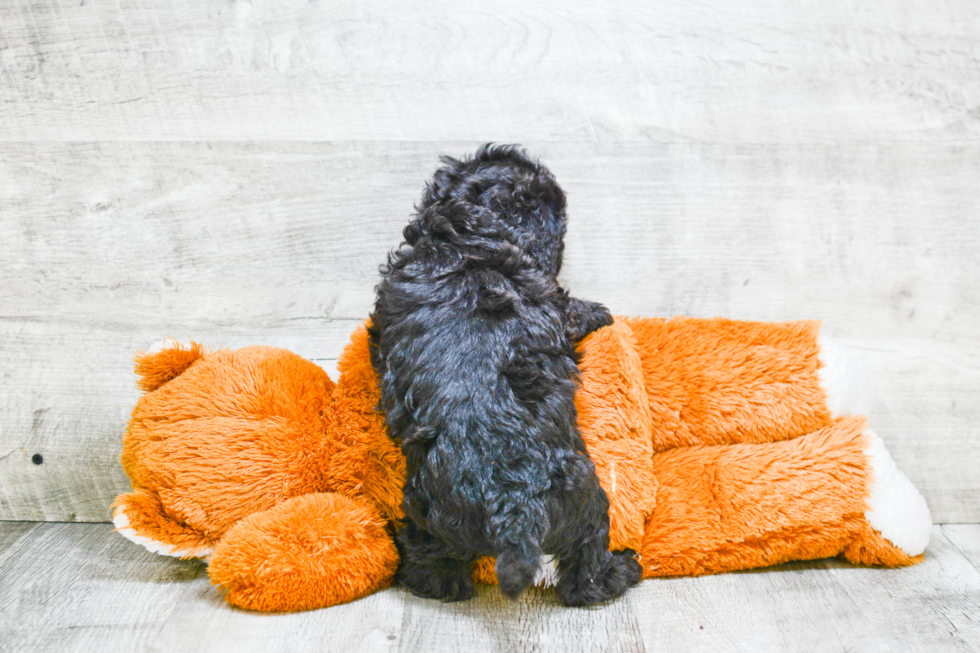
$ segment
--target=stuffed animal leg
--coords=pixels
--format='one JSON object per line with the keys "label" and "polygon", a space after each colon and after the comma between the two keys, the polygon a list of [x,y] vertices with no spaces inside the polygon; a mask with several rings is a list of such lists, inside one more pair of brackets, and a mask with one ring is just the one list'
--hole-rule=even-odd
{"label": "stuffed animal leg", "polygon": [[677,317],[672,319],[634,318],[622,320],[631,330],[643,371],[643,378],[654,425],[653,448],[658,452],[677,447],[697,445],[776,442],[815,431],[846,415],[869,415],[873,397],[869,377],[857,356],[820,334],[819,321],[773,323]]}
{"label": "stuffed animal leg", "polygon": [[385,520],[375,506],[365,500],[336,493],[316,493],[292,498],[269,510],[251,515],[236,523],[218,543],[210,560],[208,572],[212,582],[222,589],[228,602],[243,608],[261,611],[291,611],[312,609],[352,601],[389,584],[397,568],[399,557]]}
{"label": "stuffed animal leg", "polygon": [[813,433],[774,443],[679,447],[656,455],[653,460],[658,481],[657,506],[647,524],[641,556],[645,577],[701,574],[761,567],[793,560],[805,560],[844,555],[850,562],[894,566],[918,563],[928,541],[931,521],[923,498],[893,464],[880,439],[867,428],[863,417],[845,418]]}
{"label": "stuffed animal leg", "polygon": [[864,417],[841,417],[868,413],[872,399],[867,375],[856,356],[819,334],[819,322],[773,324],[680,318],[665,320],[627,319],[641,361],[653,427],[653,475],[657,484],[655,507],[647,520],[641,550],[645,576],[686,575],[765,566],[789,560],[821,558],[841,554],[853,562],[894,566],[917,563],[927,544],[932,522],[925,501],[892,461],[881,439],[868,429]]}

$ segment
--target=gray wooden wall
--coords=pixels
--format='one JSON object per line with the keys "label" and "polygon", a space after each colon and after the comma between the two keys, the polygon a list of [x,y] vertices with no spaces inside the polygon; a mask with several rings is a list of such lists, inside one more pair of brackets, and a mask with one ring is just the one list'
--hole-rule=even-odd
{"label": "gray wooden wall", "polygon": [[938,522],[980,522],[980,4],[973,0],[891,0],[801,0],[617,2],[299,2],[6,0],[0,11],[0,520],[104,521],[114,495],[129,488],[118,462],[120,435],[137,394],[131,369],[132,352],[170,335],[215,346],[278,345],[331,367],[350,331],[369,311],[379,263],[394,244],[440,154],[464,154],[483,141],[521,142],[551,167],[569,194],[570,225],[564,281],[573,292],[627,314],[721,316],[764,320],[823,318],[828,331],[861,350],[878,384],[874,423],[899,464],[922,490]]}

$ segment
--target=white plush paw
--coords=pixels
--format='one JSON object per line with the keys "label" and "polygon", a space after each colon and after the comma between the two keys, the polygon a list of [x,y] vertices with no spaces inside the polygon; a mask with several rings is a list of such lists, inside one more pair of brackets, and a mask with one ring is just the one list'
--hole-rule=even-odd
{"label": "white plush paw", "polygon": [[870,460],[874,476],[865,516],[872,527],[891,543],[910,556],[917,556],[924,552],[929,540],[932,524],[930,512],[924,499],[912,482],[898,469],[881,439],[872,430],[865,433],[870,437],[870,445],[865,451]]}
{"label": "white plush paw", "polygon": [[145,548],[152,553],[173,557],[184,558],[207,558],[212,552],[210,548],[205,546],[194,548],[181,549],[173,545],[166,544],[138,534],[130,525],[130,520],[121,506],[116,508],[113,518],[113,524],[117,532],[127,539]]}
{"label": "white plush paw", "polygon": [[855,352],[827,337],[821,334],[818,339],[820,367],[818,371],[821,386],[827,397],[827,404],[833,419],[849,415],[869,415],[873,404],[873,387],[870,376],[863,362]]}

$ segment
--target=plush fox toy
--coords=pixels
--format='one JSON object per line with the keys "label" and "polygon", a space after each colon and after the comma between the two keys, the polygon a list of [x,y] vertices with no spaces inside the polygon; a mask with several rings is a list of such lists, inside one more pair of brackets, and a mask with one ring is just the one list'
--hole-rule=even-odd
{"label": "plush fox toy", "polygon": [[[854,563],[895,566],[919,562],[927,544],[932,522],[924,499],[896,465],[865,419],[871,402],[867,378],[856,356],[821,335],[818,322],[756,323],[714,319],[619,319],[582,341],[582,382],[576,401],[581,432],[610,501],[611,548],[637,550],[646,577],[708,574],[839,555]],[[337,385],[318,366],[285,350],[257,347],[208,353],[200,345],[176,345],[137,358],[136,369],[143,391],[123,439],[122,464],[134,487],[114,503],[114,523],[119,533],[159,554],[209,560],[209,575],[231,604],[260,611],[289,611],[319,608],[353,600],[390,584],[399,560],[391,534],[400,516],[405,463],[399,448],[385,433],[364,327],[357,328],[340,361]],[[483,559],[474,570],[475,580],[494,583],[493,560]]]}

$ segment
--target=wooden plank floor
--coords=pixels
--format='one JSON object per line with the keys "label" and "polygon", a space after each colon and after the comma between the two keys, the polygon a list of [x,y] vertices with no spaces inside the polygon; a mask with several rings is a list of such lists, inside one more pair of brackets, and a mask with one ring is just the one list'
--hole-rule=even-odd
{"label": "wooden plank floor", "polygon": [[312,612],[278,615],[251,613],[227,606],[209,583],[204,565],[152,555],[115,534],[109,524],[0,522],[0,651],[190,652],[199,651],[259,652],[346,651],[563,651],[980,651],[980,524],[936,525],[925,562],[907,569],[866,569],[835,560],[788,564],[764,570],[705,577],[646,580],[620,600],[589,609],[563,608],[552,591],[532,590],[515,602],[506,601],[494,588],[482,587],[474,601],[446,605],[413,597],[400,588],[391,588],[353,603]]}

